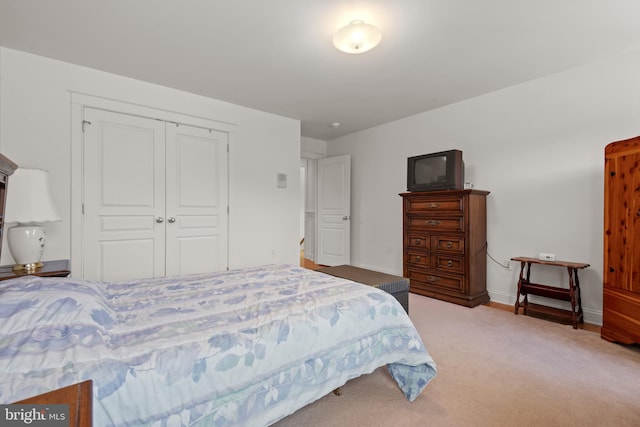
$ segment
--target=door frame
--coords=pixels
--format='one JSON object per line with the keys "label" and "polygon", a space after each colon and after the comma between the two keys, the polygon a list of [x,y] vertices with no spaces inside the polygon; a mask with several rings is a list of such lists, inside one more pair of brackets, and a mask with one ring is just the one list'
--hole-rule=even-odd
{"label": "door frame", "polygon": [[[84,274],[82,263],[83,246],[82,241],[82,215],[83,193],[82,183],[83,169],[83,144],[84,108],[87,107],[154,119],[224,132],[229,135],[228,140],[229,148],[233,145],[237,128],[235,124],[194,116],[184,113],[170,111],[159,108],[96,96],[88,94],[70,91],[71,115],[71,202],[70,211],[71,215],[70,258],[71,278],[82,278]],[[227,160],[227,204],[230,205],[229,171],[230,157],[233,150],[229,149]],[[228,258],[230,238],[229,221],[227,221],[227,269],[230,263]]]}

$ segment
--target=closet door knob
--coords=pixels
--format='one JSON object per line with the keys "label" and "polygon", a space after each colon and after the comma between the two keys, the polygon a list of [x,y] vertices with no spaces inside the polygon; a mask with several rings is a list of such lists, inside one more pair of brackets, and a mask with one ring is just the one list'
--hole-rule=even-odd
{"label": "closet door knob", "polygon": [[176,219],[173,217],[169,217],[168,220],[169,223],[175,223]]}
{"label": "closet door knob", "polygon": [[162,217],[157,217],[156,220],[157,223],[162,223],[164,222],[164,218]]}

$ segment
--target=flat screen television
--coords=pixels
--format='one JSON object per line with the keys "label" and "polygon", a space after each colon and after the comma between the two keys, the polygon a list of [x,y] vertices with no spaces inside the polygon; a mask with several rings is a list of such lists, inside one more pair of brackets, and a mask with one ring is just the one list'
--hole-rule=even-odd
{"label": "flat screen television", "polygon": [[427,191],[464,189],[464,165],[461,150],[450,150],[440,152],[433,153],[410,157],[408,158],[407,175],[407,191]]}

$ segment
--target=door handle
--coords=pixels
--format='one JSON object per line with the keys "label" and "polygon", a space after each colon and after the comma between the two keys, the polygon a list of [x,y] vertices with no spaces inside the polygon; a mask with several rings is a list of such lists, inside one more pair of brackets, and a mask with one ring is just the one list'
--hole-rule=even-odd
{"label": "door handle", "polygon": [[343,216],[342,219],[345,220],[349,220],[349,216]]}
{"label": "door handle", "polygon": [[155,221],[158,223],[162,223],[164,222],[164,218],[162,217],[157,217]]}
{"label": "door handle", "polygon": [[172,217],[169,217],[168,220],[169,223],[174,223],[176,222],[176,218]]}

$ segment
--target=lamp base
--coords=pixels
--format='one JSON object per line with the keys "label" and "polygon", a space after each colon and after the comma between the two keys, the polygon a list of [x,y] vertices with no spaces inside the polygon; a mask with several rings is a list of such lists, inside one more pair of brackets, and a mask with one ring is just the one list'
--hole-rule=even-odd
{"label": "lamp base", "polygon": [[8,246],[16,264],[13,268],[14,271],[24,270],[31,271],[36,269],[42,267],[41,260],[45,243],[45,232],[42,226],[38,224],[22,224],[20,223],[15,226],[9,228],[7,234]]}
{"label": "lamp base", "polygon": [[18,271],[23,272],[21,271],[31,272],[35,271],[43,267],[43,263],[41,262],[34,262],[36,263],[22,264],[15,264],[12,269],[12,270],[17,272]]}

